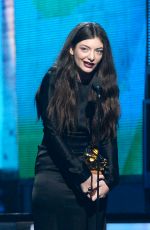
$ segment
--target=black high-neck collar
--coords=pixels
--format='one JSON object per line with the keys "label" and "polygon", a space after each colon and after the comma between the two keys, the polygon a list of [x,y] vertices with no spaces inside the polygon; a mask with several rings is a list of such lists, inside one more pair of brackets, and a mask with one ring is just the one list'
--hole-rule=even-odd
{"label": "black high-neck collar", "polygon": [[94,76],[94,72],[90,73],[86,73],[81,70],[78,70],[79,77],[79,81],[82,83],[80,84],[87,85],[90,83]]}

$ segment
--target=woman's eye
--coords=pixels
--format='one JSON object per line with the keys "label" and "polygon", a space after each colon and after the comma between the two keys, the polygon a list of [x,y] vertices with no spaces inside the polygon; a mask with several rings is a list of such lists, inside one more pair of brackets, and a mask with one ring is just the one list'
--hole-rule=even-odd
{"label": "woman's eye", "polygon": [[101,49],[99,49],[95,51],[97,52],[97,53],[101,55],[103,54],[103,50]]}
{"label": "woman's eye", "polygon": [[85,52],[89,51],[88,50],[88,48],[86,47],[80,47],[81,50]]}

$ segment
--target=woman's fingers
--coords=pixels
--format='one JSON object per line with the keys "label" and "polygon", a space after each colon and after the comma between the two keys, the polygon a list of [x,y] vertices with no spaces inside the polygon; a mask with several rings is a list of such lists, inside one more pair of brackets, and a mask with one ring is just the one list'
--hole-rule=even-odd
{"label": "woman's fingers", "polygon": [[[99,198],[105,198],[108,192],[109,192],[109,188],[105,182],[106,181],[102,180],[99,182]],[[87,195],[92,201],[94,201],[98,198],[97,195],[97,188],[96,188],[94,189],[93,190],[93,191]]]}
{"label": "woman's fingers", "polygon": [[91,175],[87,180],[82,183],[81,183],[80,187],[81,185],[81,191],[82,189],[83,193],[87,193],[89,188],[90,186],[91,188]]}
{"label": "woman's fingers", "polygon": [[[92,177],[90,177],[85,181],[81,184],[81,188],[83,192],[84,193],[88,196],[87,197],[93,201],[94,201],[98,198],[97,195],[97,174],[93,173],[95,174],[92,174]],[[104,180],[104,175],[100,174],[99,177],[99,198],[105,198],[108,192],[109,192],[109,188],[106,184]]]}
{"label": "woman's fingers", "polygon": [[99,177],[99,179],[105,179],[104,175],[100,174]]}
{"label": "woman's fingers", "polygon": [[[92,186],[94,190],[97,186],[97,174],[93,173],[95,174],[92,174]],[[100,174],[99,177],[99,181],[103,180],[105,179],[104,175]],[[99,182],[99,183],[100,183],[101,182]]]}

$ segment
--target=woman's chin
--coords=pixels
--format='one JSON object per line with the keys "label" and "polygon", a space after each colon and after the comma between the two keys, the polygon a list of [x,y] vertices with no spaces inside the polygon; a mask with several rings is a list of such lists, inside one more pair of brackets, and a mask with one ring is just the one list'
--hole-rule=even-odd
{"label": "woman's chin", "polygon": [[86,67],[82,68],[78,67],[78,70],[80,73],[89,74],[93,73],[94,69],[92,68],[88,68]]}

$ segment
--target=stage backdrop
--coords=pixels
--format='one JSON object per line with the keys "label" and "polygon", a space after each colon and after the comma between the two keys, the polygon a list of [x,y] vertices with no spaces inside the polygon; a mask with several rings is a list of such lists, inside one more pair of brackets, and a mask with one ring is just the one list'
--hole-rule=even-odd
{"label": "stage backdrop", "polygon": [[[3,85],[2,81],[3,83],[2,67],[2,47],[0,44],[0,162],[2,161],[1,158],[2,159],[1,155],[2,157],[2,131],[3,125],[2,127],[3,121]],[[2,41],[2,13],[1,0],[0,3],[0,41]]]}
{"label": "stage backdrop", "polygon": [[13,0],[4,0],[0,2],[0,58],[1,56],[0,65],[0,171],[5,171],[18,172],[18,152],[17,135],[16,131],[17,125],[17,109],[16,86],[16,63],[15,40],[14,17],[14,7]]}
{"label": "stage backdrop", "polygon": [[19,155],[19,170],[21,178],[34,176],[34,163],[37,152],[37,145],[41,142],[42,134],[42,129],[41,124],[37,121],[34,100],[34,96],[43,76],[47,70],[54,62],[70,30],[78,23],[84,21],[95,21],[101,24],[105,29],[110,39],[118,76],[118,80],[120,89],[121,111],[120,127],[118,133],[119,154],[120,174],[125,175],[142,174],[142,102],[144,94],[145,68],[146,36],[146,6],[145,1],[141,0],[114,0],[107,0],[103,1],[95,0],[65,0],[61,1],[57,0],[27,0],[25,1],[15,0],[15,21],[16,55],[16,65],[17,119],[17,147]]}

